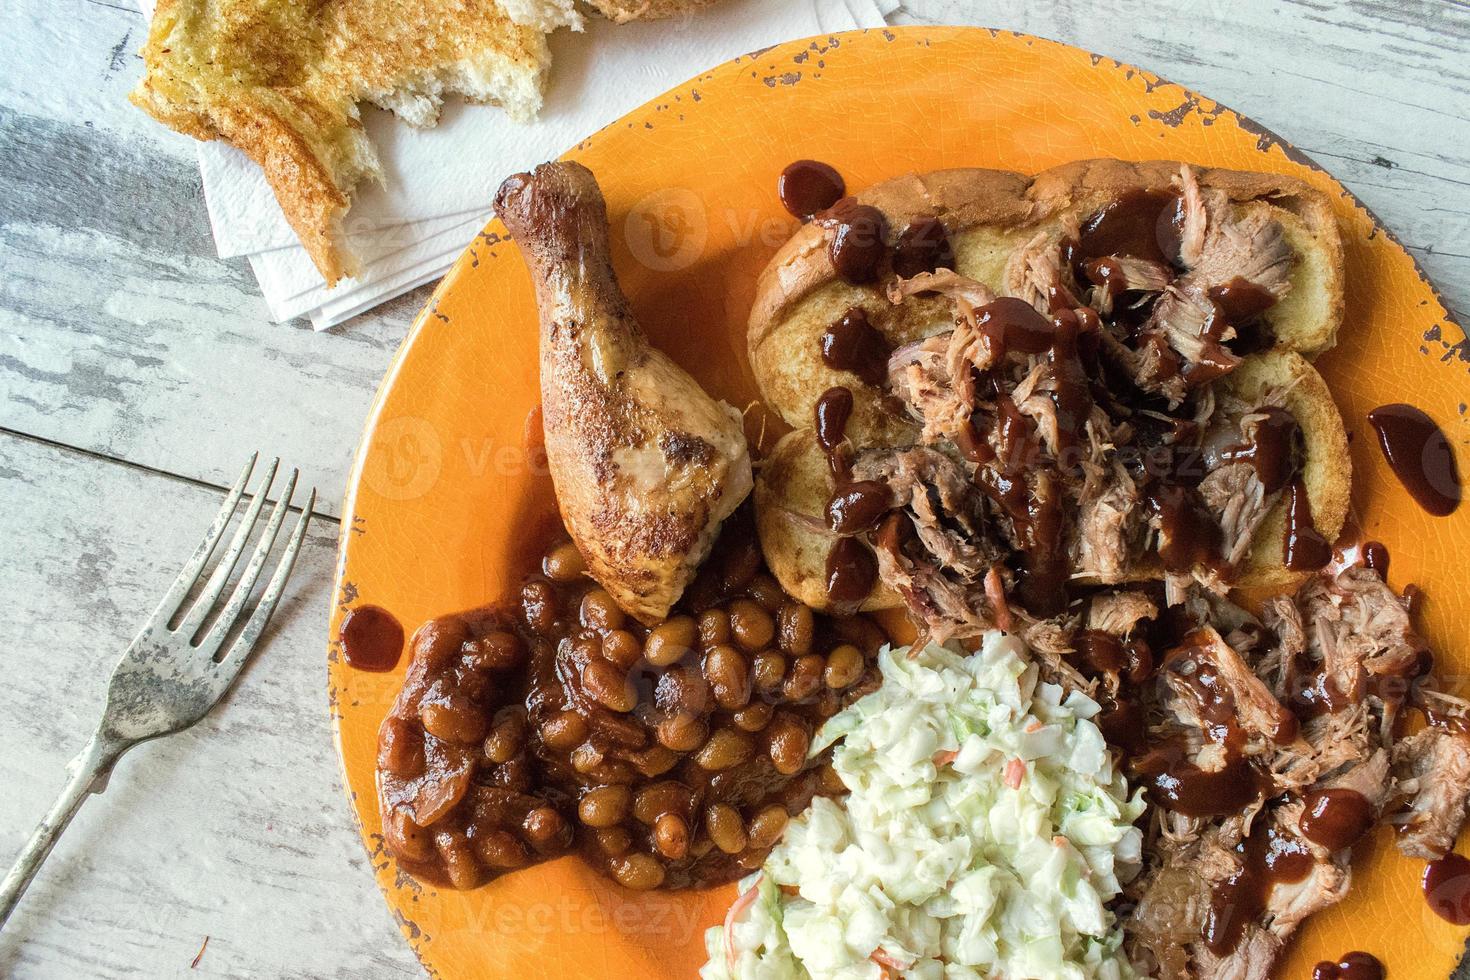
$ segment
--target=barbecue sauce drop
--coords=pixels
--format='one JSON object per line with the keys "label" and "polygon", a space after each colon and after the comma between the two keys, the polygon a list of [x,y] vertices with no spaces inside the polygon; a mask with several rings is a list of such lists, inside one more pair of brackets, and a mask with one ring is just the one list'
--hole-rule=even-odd
{"label": "barbecue sauce drop", "polygon": [[892,261],[894,273],[902,278],[908,279],[924,273],[932,273],[942,268],[953,270],[955,266],[955,256],[946,230],[939,220],[933,217],[917,219],[910,223],[900,234],[894,249]]}
{"label": "barbecue sauce drop", "polygon": [[880,264],[887,251],[886,241],[888,226],[883,213],[873,206],[858,203],[854,197],[844,197],[829,208],[816,215],[815,220],[831,228],[833,233],[828,246],[829,259],[838,276],[848,284],[859,285],[871,282],[877,278]]}
{"label": "barbecue sauce drop", "polygon": [[1366,834],[1376,819],[1373,806],[1360,792],[1346,788],[1329,788],[1310,791],[1303,798],[1304,809],[1298,824],[1303,836],[1331,851],[1338,851],[1352,846]]}
{"label": "barbecue sauce drop", "polygon": [[777,186],[779,199],[786,210],[799,219],[808,220],[815,214],[831,207],[846,194],[845,182],[836,169],[823,162],[803,159],[789,164],[779,176]]}
{"label": "barbecue sauce drop", "polygon": [[1470,925],[1470,860],[1453,852],[1426,865],[1421,881],[1422,891],[1431,908],[1443,919],[1458,926]]}
{"label": "barbecue sauce drop", "polygon": [[1079,242],[1081,257],[1090,258],[1124,255],[1175,265],[1179,263],[1180,235],[1183,223],[1182,196],[1172,190],[1135,190],[1126,191],[1094,213],[1083,225]]}
{"label": "barbecue sauce drop", "polygon": [[1386,974],[1382,963],[1371,954],[1359,950],[1344,954],[1337,962],[1324,961],[1317,964],[1313,971],[1312,980],[1384,980]]}
{"label": "barbecue sauce drop", "polygon": [[853,307],[830,325],[820,338],[821,355],[824,363],[833,370],[853,373],[869,385],[880,386],[886,378],[889,347],[882,333],[872,326],[865,311],[859,307]]}
{"label": "barbecue sauce drop", "polygon": [[344,659],[352,668],[372,672],[387,672],[395,668],[402,654],[404,643],[404,630],[392,614],[378,606],[362,605],[349,610],[341,623],[340,636]]}
{"label": "barbecue sauce drop", "polygon": [[1443,432],[1427,414],[1412,405],[1398,403],[1381,406],[1370,412],[1367,418],[1377,434],[1380,448],[1392,471],[1418,503],[1432,516],[1445,516],[1457,509],[1461,496],[1461,485],[1452,450]]}

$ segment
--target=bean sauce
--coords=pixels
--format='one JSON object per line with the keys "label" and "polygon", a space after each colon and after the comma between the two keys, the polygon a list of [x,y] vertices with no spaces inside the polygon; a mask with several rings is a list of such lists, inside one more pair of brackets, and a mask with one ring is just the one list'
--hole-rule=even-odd
{"label": "bean sauce", "polygon": [[[878,683],[873,659],[886,636],[868,619],[820,616],[785,595],[763,568],[748,507],[729,520],[713,554],[668,619],[649,628],[627,617],[605,591],[584,575],[557,580],[540,573],[526,577],[517,601],[431,621],[415,633],[406,683],[379,732],[378,783],[386,846],[407,872],[429,881],[469,889],[502,874],[571,852],[629,889],[678,888],[730,881],[759,867],[789,816],[800,812],[814,796],[841,790],[822,758],[807,760],[809,742],[822,721]],[[547,548],[547,568],[558,571],[572,561],[563,542]]]}
{"label": "bean sauce", "polygon": [[1444,433],[1426,413],[1411,405],[1400,403],[1380,406],[1369,413],[1368,418],[1377,435],[1380,448],[1391,469],[1413,498],[1432,516],[1445,516],[1457,509],[1461,496],[1461,485],[1453,453]]}

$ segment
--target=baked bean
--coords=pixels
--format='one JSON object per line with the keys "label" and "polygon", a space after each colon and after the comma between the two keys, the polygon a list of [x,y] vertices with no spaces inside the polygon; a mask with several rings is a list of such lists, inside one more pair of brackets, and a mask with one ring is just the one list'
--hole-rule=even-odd
{"label": "baked bean", "polygon": [[766,730],[765,735],[768,753],[775,769],[783,775],[794,775],[804,766],[810,744],[810,736],[806,726],[790,713],[782,712],[776,716]]}
{"label": "baked bean", "polygon": [[605,759],[604,753],[591,743],[587,742],[579,745],[570,752],[570,761],[574,769],[578,772],[586,775],[598,769],[603,763]]}
{"label": "baked bean", "polygon": [[684,712],[702,716],[711,710],[709,686],[704,673],[695,665],[680,664],[667,670],[658,677],[655,687],[654,698],[657,707],[662,711],[669,714]]}
{"label": "baked bean", "polygon": [[426,862],[432,859],[436,853],[432,834],[414,822],[406,810],[396,807],[388,811],[384,824],[385,841],[394,855],[404,860],[420,862]]}
{"label": "baked bean", "polygon": [[494,830],[476,835],[473,841],[477,853],[482,861],[491,868],[505,870],[521,867],[528,863],[529,857],[523,844],[511,833],[501,830]]}
{"label": "baked bean", "polygon": [[589,662],[583,667],[581,676],[582,684],[590,696],[609,709],[618,712],[630,712],[637,704],[637,694],[625,671],[607,660],[597,659]]}
{"label": "baked bean", "polygon": [[836,769],[829,763],[822,765],[818,773],[819,781],[823,793],[835,795],[846,793],[847,789]]}
{"label": "baked bean", "polygon": [[492,630],[484,635],[467,641],[463,646],[464,659],[469,666],[478,670],[507,671],[518,667],[525,659],[525,646],[515,634],[504,630]]}
{"label": "baked bean", "polygon": [[655,728],[656,737],[661,745],[675,752],[689,752],[699,747],[707,738],[707,725],[694,715],[687,713],[679,713],[660,721]]}
{"label": "baked bean", "polygon": [[720,771],[745,763],[754,753],[754,745],[749,736],[737,730],[728,728],[715,731],[700,749],[695,757],[696,762],[707,771]]}
{"label": "baked bean", "polygon": [[664,881],[665,871],[662,865],[650,855],[639,852],[633,852],[611,861],[610,867],[613,877],[621,884],[629,889],[643,891],[657,888]]}
{"label": "baked bean", "polygon": [[423,738],[424,732],[420,723],[390,715],[384,721],[379,733],[379,746],[377,760],[378,768],[394,775],[412,778],[421,775],[425,770],[426,761]]}
{"label": "baked bean", "polygon": [[520,792],[526,792],[530,790],[534,781],[535,771],[530,760],[525,755],[519,755],[482,774],[482,778],[488,778],[489,784]]}
{"label": "baked bean", "polygon": [[784,682],[783,692],[786,699],[793,702],[805,700],[815,694],[822,686],[825,667],[825,661],[820,655],[808,654],[797,659],[792,666],[790,674]]}
{"label": "baked bean", "polygon": [[671,779],[650,784],[638,790],[635,796],[632,811],[635,818],[646,825],[653,825],[661,815],[672,812],[681,813],[688,811],[693,803],[693,792],[682,783]]}
{"label": "baked bean", "polygon": [[461,619],[447,617],[429,621],[414,633],[412,640],[413,657],[417,661],[422,661],[428,670],[433,671],[441,669],[460,653],[465,642],[469,636],[469,625]]}
{"label": "baked bean", "polygon": [[815,712],[822,719],[828,718],[837,713],[841,706],[841,699],[836,691],[830,688],[825,688],[817,695],[814,705]]}
{"label": "baked bean", "polygon": [[779,584],[770,574],[763,572],[754,577],[746,590],[749,597],[758,603],[770,613],[775,614],[789,598]]}
{"label": "baked bean", "polygon": [[560,614],[555,590],[550,583],[533,579],[522,587],[521,597],[522,615],[528,627],[534,632],[548,635],[555,629],[556,619]]}
{"label": "baked bean", "polygon": [[451,883],[458,889],[470,889],[479,885],[482,875],[482,870],[467,837],[462,830],[439,830],[434,835],[434,843]]}
{"label": "baked bean", "polygon": [[569,829],[565,821],[557,810],[549,806],[543,806],[529,811],[523,822],[523,827],[526,837],[538,847],[565,846],[569,841]]}
{"label": "baked bean", "polygon": [[675,813],[665,813],[657,819],[653,832],[654,843],[661,854],[672,860],[682,859],[687,853],[689,842],[688,826],[685,820]]}
{"label": "baked bean", "polygon": [[740,814],[732,807],[726,804],[716,804],[707,808],[705,815],[706,830],[710,838],[721,851],[727,854],[735,854],[745,849],[747,842],[747,833]]}
{"label": "baked bean", "polygon": [[723,609],[715,608],[706,610],[699,615],[697,628],[700,645],[705,648],[729,642],[731,633],[730,620],[728,615]]}
{"label": "baked bean", "polygon": [[839,618],[835,622],[835,630],[843,640],[856,646],[863,651],[866,657],[875,657],[887,638],[882,629],[873,621],[861,616]]}
{"label": "baked bean", "polygon": [[824,673],[824,679],[827,686],[835,690],[845,689],[855,683],[861,676],[865,666],[864,657],[858,648],[849,644],[844,644],[837,647],[829,653]]}
{"label": "baked bean", "polygon": [[722,567],[722,585],[726,594],[734,594],[743,590],[760,569],[762,562],[761,554],[757,543],[751,539],[735,547],[724,557]]}
{"label": "baked bean", "polygon": [[630,670],[643,656],[643,643],[628,630],[618,629],[610,632],[603,638],[602,651],[603,657],[625,670]]}
{"label": "baked bean", "polygon": [[524,706],[514,705],[502,709],[496,713],[493,728],[485,740],[484,753],[487,760],[498,764],[507,762],[519,754],[525,738],[527,723]]}
{"label": "baked bean", "polygon": [[746,650],[755,651],[762,649],[771,642],[775,635],[775,624],[770,613],[758,603],[748,599],[737,599],[730,603],[728,613],[731,631],[736,642]]}
{"label": "baked bean", "polygon": [[625,854],[631,847],[632,843],[630,834],[624,829],[620,827],[611,827],[596,830],[594,836],[600,850],[610,857],[615,857]]}
{"label": "baked bean", "polygon": [[770,721],[773,713],[773,706],[766,702],[754,702],[734,713],[733,719],[737,727],[746,732],[757,732],[763,729]]}
{"label": "baked bean", "polygon": [[787,601],[781,606],[777,618],[778,627],[777,634],[780,648],[788,654],[794,656],[801,656],[810,652],[814,641],[815,629],[815,620],[811,609],[798,601]]}
{"label": "baked bean", "polygon": [[780,688],[785,678],[787,661],[781,654],[773,650],[762,652],[755,657],[753,665],[753,681],[756,688],[764,692],[772,692]]}
{"label": "baked bean", "polygon": [[650,630],[644,648],[644,657],[651,665],[663,667],[672,665],[682,659],[693,647],[697,634],[696,623],[691,617],[681,615],[672,617]]}
{"label": "baked bean", "polygon": [[541,738],[548,748],[561,752],[569,752],[586,739],[588,730],[586,720],[574,710],[564,710],[549,717],[541,724]]}
{"label": "baked bean", "polygon": [[603,635],[593,630],[587,629],[569,638],[568,644],[571,658],[574,662],[584,664],[589,661],[603,657]]}
{"label": "baked bean", "polygon": [[578,805],[578,816],[582,823],[592,828],[604,828],[613,826],[619,823],[627,816],[632,800],[632,794],[628,786],[603,786],[587,790],[583,795]]}
{"label": "baked bean", "polygon": [[441,682],[436,682],[419,706],[419,714],[425,730],[442,741],[464,745],[475,744],[485,737],[487,725],[485,714],[467,698],[455,691],[448,691]]}
{"label": "baked bean", "polygon": [[719,645],[710,649],[705,657],[704,670],[714,698],[721,707],[732,710],[742,707],[749,701],[751,693],[751,680],[749,666],[745,657],[733,647],[728,645]]}
{"label": "baked bean", "polygon": [[641,775],[652,778],[665,774],[679,762],[680,754],[662,745],[654,745],[640,752],[629,760]]}
{"label": "baked bean", "polygon": [[585,594],[581,602],[580,619],[583,625],[605,631],[620,629],[627,617],[608,592],[602,589],[593,589]]}
{"label": "baked bean", "polygon": [[562,583],[570,583],[581,577],[586,571],[585,561],[574,543],[567,541],[556,546],[544,556],[542,564],[543,574],[554,581]]}
{"label": "baked bean", "polygon": [[766,849],[774,846],[784,831],[789,819],[786,809],[778,804],[772,804],[760,810],[749,822],[747,828],[748,843],[750,847]]}

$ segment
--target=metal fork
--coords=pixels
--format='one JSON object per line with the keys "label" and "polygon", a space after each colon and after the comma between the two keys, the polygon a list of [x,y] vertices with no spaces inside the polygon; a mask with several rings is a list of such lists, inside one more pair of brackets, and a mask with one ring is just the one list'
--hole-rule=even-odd
{"label": "metal fork", "polygon": [[265,628],[279,600],[302,543],[317,495],[312,489],[266,587],[237,637],[222,651],[224,643],[241,618],[252,591],[269,556],[296,489],[298,470],[292,469],[245,570],[207,632],[200,631],[220,599],[257,522],[277,472],[279,459],[272,460],[225,552],[194,603],[185,610],[185,603],[232,519],[259,456],[253,453],[204,537],[152,615],[124,653],[111,678],[106,705],[96,732],[68,767],[72,777],[0,885],[0,928],[4,924],[39,868],[89,793],[103,793],[113,766],[125,751],[140,742],[186,729],[204,717],[230,687]]}

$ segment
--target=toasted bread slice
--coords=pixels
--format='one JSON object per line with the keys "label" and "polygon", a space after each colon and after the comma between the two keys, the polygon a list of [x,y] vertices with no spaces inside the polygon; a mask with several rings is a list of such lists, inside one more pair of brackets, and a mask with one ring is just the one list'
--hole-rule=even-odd
{"label": "toasted bread slice", "polygon": [[[815,403],[826,388],[839,384],[853,388],[855,403],[848,431],[858,445],[892,443],[904,435],[904,424],[884,409],[879,390],[825,365],[819,355],[819,337],[845,310],[860,306],[893,347],[950,328],[950,314],[944,302],[913,297],[897,308],[882,293],[883,282],[854,287],[836,277],[826,250],[827,229],[808,223],[779,250],[761,276],[747,329],[751,365],[766,402],[794,428],[810,424]],[[1039,233],[1079,222],[1126,190],[1169,188],[1180,172],[1180,163],[1094,160],[1063,165],[1031,178],[1009,172],[963,169],[908,175],[875,185],[855,196],[883,212],[893,235],[917,218],[936,217],[945,225],[955,254],[957,272],[1005,294],[1003,271],[1011,254]],[[1311,356],[1333,345],[1341,318],[1343,271],[1341,237],[1328,199],[1295,177],[1197,168],[1200,187],[1222,189],[1238,210],[1269,208],[1297,257],[1288,295],[1267,313],[1278,347]]]}
{"label": "toasted bread slice", "polygon": [[[836,537],[821,524],[834,484],[812,428],[803,428],[785,435],[767,456],[758,475],[755,492],[758,528],[767,563],[787,592],[817,609],[826,608],[825,559]],[[1273,351],[1249,357],[1222,383],[1246,403],[1259,403],[1264,388],[1285,389],[1285,405],[1302,429],[1305,446],[1302,475],[1316,528],[1329,542],[1337,539],[1347,515],[1351,470],[1344,424],[1325,382],[1305,357],[1290,351]],[[1284,567],[1283,546],[1287,503],[1284,493],[1257,528],[1250,553],[1235,584],[1242,588],[1276,591],[1297,584],[1305,575]],[[1124,576],[1108,583],[1084,578],[1081,584],[1115,584],[1120,581],[1162,580],[1163,568],[1155,560],[1132,567]],[[880,582],[862,608],[872,610],[900,606],[901,597]]]}
{"label": "toasted bread slice", "polygon": [[609,19],[617,23],[624,23],[635,20],[647,20],[665,18],[684,14],[711,4],[716,0],[587,0],[588,3]]}
{"label": "toasted bread slice", "polygon": [[[1308,360],[1293,352],[1278,351],[1247,358],[1224,382],[1243,401],[1257,402],[1263,388],[1273,387],[1286,389],[1286,408],[1294,415],[1303,433],[1305,451],[1301,476],[1311,507],[1314,526],[1329,542],[1335,542],[1347,517],[1351,484],[1351,465],[1344,422],[1325,381]],[[1252,549],[1237,583],[1242,587],[1268,589],[1294,587],[1304,576],[1285,567],[1283,553],[1287,505],[1284,493],[1254,534]]]}
{"label": "toasted bread slice", "polygon": [[[538,27],[516,24],[497,3],[465,0],[426,4],[392,0],[346,0],[325,4],[264,0],[159,0],[143,52],[147,73],[129,98],[164,124],[200,140],[222,139],[238,147],[261,166],[294,230],[329,285],[356,271],[356,261],[344,246],[341,225],[354,187],[364,178],[382,178],[378,158],[364,135],[356,105],[365,99],[390,109],[415,126],[435,123],[445,94],[458,93],[473,101],[497,104],[520,120],[538,111],[550,52]],[[552,0],[532,4],[518,3],[522,16],[550,22],[564,16],[565,4]],[[545,8],[533,18],[530,6]]]}
{"label": "toasted bread slice", "polygon": [[[825,511],[833,490],[833,480],[825,458],[810,427],[789,432],[771,449],[757,472],[754,491],[758,535],[770,569],[787,593],[815,610],[827,610],[830,606],[826,583],[826,559],[838,537],[825,528]],[[903,604],[898,594],[880,581],[860,607],[864,610],[895,608]]]}

